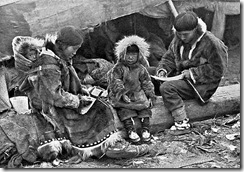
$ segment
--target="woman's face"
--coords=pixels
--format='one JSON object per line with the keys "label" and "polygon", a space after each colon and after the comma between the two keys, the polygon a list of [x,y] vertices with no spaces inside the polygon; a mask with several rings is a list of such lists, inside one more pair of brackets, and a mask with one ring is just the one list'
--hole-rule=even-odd
{"label": "woman's face", "polygon": [[190,43],[195,37],[196,33],[196,29],[194,29],[190,31],[182,31],[180,32],[176,31],[176,34],[179,38],[180,39],[185,43]]}
{"label": "woman's face", "polygon": [[75,55],[77,50],[79,49],[81,45],[78,45],[74,46],[67,46],[64,51],[65,52],[63,52],[65,56],[69,59],[70,59]]}
{"label": "woman's face", "polygon": [[125,58],[126,63],[130,65],[131,65],[137,62],[138,57],[138,53],[126,53]]}

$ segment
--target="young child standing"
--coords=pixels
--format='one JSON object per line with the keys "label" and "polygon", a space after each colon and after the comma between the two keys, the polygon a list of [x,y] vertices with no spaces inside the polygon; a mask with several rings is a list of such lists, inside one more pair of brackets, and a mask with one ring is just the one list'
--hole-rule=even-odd
{"label": "young child standing", "polygon": [[[154,90],[154,86],[152,82],[149,74],[147,70],[144,66],[147,62],[147,58],[149,55],[149,46],[144,39],[135,35],[125,37],[125,38],[116,43],[115,52],[118,59],[117,63],[115,65],[111,70],[108,78],[109,82],[108,88],[110,101],[117,111],[118,115],[124,126],[128,134],[129,139],[134,143],[138,143],[141,139],[143,142],[147,142],[151,140],[150,127],[150,118],[152,114],[150,107],[151,103],[150,102],[154,103],[156,98]],[[141,132],[138,134],[136,131],[135,124],[133,118],[139,118],[141,125]]]}

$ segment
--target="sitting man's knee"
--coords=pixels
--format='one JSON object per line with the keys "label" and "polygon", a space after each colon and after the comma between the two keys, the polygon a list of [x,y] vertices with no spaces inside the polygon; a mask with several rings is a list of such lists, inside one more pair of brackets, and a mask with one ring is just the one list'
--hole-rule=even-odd
{"label": "sitting man's knee", "polygon": [[161,95],[165,94],[165,92],[167,92],[172,89],[172,84],[169,82],[165,82],[161,84],[160,87],[160,91]]}

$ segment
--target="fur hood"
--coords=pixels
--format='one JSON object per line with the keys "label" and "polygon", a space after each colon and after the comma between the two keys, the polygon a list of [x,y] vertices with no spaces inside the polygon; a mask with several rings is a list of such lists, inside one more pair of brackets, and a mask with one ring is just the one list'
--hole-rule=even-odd
{"label": "fur hood", "polygon": [[27,49],[32,48],[41,49],[44,45],[44,40],[42,39],[34,38],[27,36],[17,36],[13,39],[12,44],[12,48],[14,53],[15,65],[16,68],[22,70],[22,71],[26,71],[30,69],[33,63],[33,62],[25,57],[24,54],[25,53]]}
{"label": "fur hood", "polygon": [[133,44],[137,45],[139,49],[139,61],[146,61],[148,64],[149,65],[147,58],[148,58],[150,54],[149,50],[150,46],[149,45],[145,40],[145,39],[136,35],[131,35],[133,36],[129,36],[125,37],[121,40],[116,43],[115,50],[115,54],[117,57],[118,61],[123,61],[125,56],[127,47]]}
{"label": "fur hood", "polygon": [[42,39],[34,38],[27,36],[17,36],[13,39],[12,44],[13,52],[16,53],[20,53],[20,55],[23,50],[26,44],[28,44],[30,46],[37,47],[35,48],[40,48],[44,46],[44,40]]}

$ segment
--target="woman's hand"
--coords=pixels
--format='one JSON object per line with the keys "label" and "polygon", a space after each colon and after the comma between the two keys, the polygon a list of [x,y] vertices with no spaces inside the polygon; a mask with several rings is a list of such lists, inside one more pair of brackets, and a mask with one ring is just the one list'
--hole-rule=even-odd
{"label": "woman's hand", "polygon": [[82,88],[81,92],[83,95],[90,96],[90,93],[88,89],[86,88]]}
{"label": "woman's hand", "polygon": [[85,96],[79,95],[80,105],[80,106],[84,107],[82,106],[87,106],[88,105],[93,101],[91,97],[89,96]]}
{"label": "woman's hand", "polygon": [[95,83],[95,80],[90,76],[92,75],[87,74],[84,79],[84,83],[87,84],[91,84],[91,85]]}

